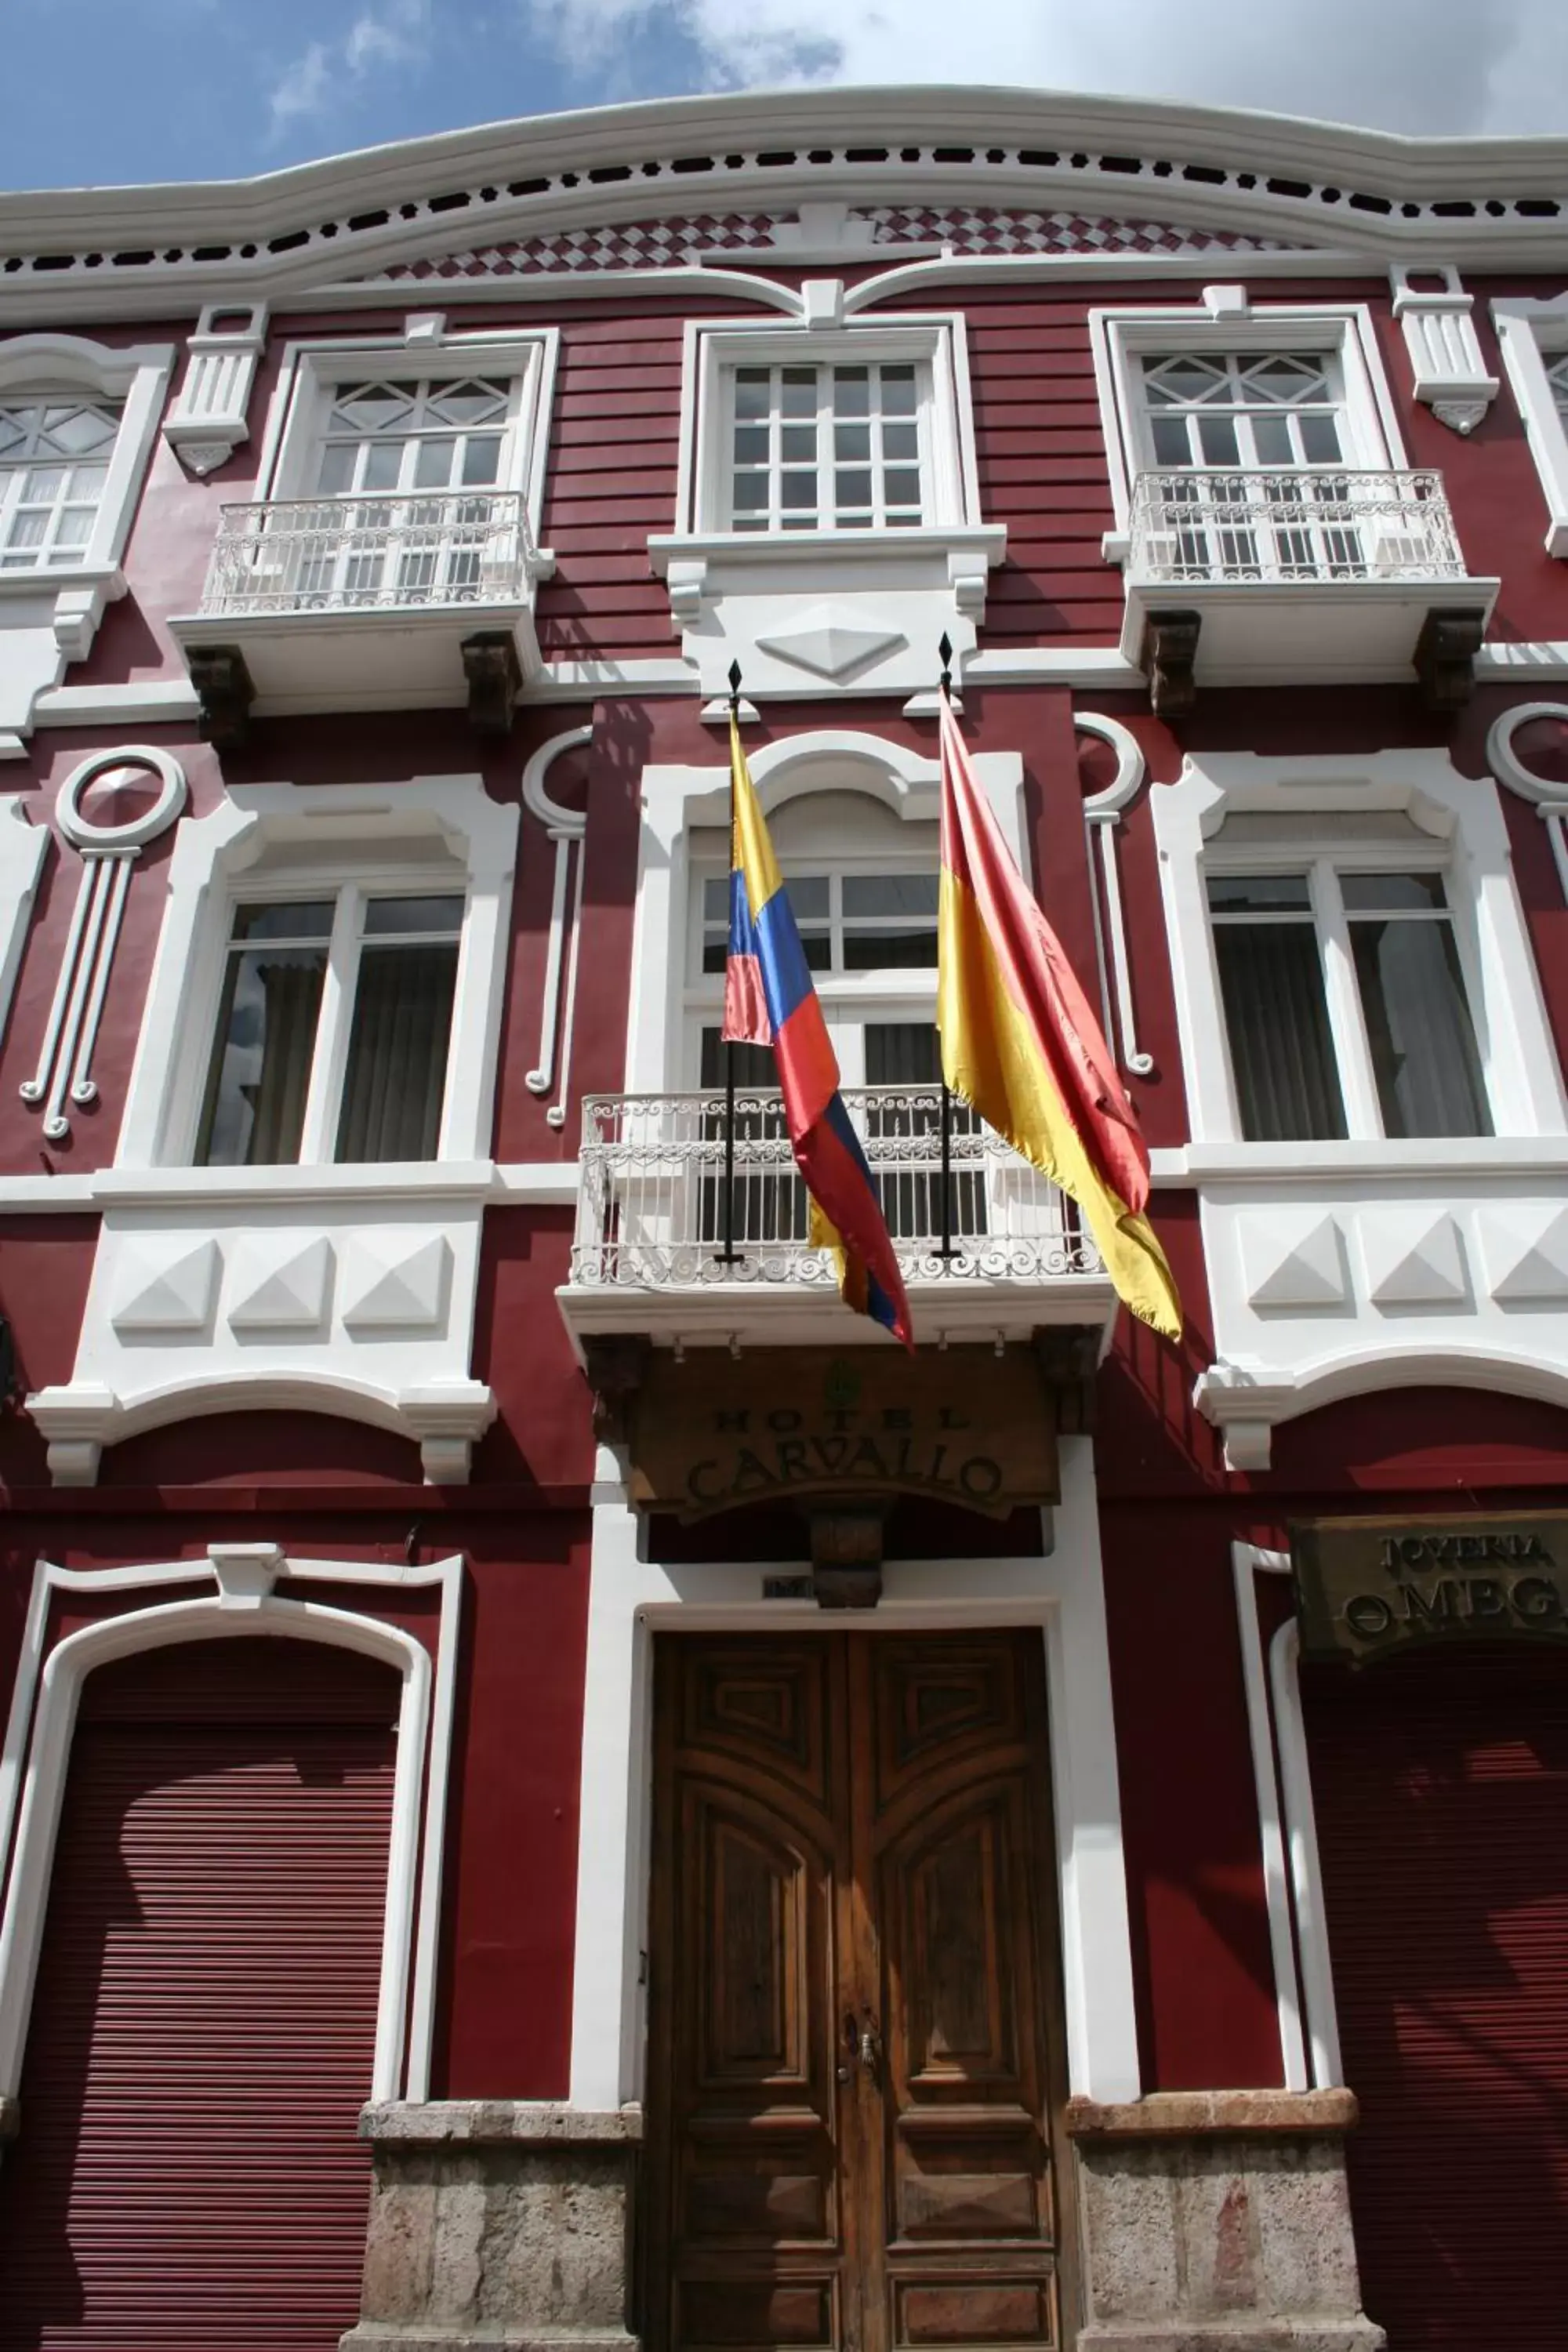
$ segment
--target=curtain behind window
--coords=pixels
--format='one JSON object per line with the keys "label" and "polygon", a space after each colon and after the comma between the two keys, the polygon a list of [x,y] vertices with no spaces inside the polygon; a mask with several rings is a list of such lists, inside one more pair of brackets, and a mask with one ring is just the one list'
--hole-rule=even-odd
{"label": "curtain behind window", "polygon": [[363,947],[360,960],[336,1157],[340,1162],[426,1160],[436,1158],[444,1096],[458,947],[451,943]]}
{"label": "curtain behind window", "polygon": [[1345,1138],[1348,1131],[1329,1024],[1317,934],[1311,925],[1258,923],[1218,925],[1213,932],[1243,1137],[1258,1141]]}

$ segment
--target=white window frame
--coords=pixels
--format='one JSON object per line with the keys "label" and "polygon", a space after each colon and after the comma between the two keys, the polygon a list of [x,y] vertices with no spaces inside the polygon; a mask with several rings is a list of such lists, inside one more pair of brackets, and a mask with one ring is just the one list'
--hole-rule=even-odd
{"label": "white window frame", "polygon": [[[700,937],[703,881],[721,870],[721,861],[691,849],[693,829],[723,828],[729,817],[728,769],[710,762],[702,766],[654,766],[644,770],[625,1086],[628,1093],[659,1092],[698,1084],[700,1026],[722,1001],[722,977],[698,972],[693,941]],[[829,730],[786,737],[750,752],[748,764],[765,817],[798,797],[820,792],[862,792],[904,821],[935,823],[941,814],[939,762],[868,732]],[[915,1017],[935,1004],[935,970],[907,968],[816,976],[831,1020],[827,999],[853,1007],[852,1019]],[[1023,761],[1016,751],[973,754],[974,770],[1023,872],[1030,872],[1023,809]],[[854,862],[845,859],[793,857],[786,863],[800,871]]]}
{"label": "white window frame", "polygon": [[[845,1086],[865,1086],[864,1033],[868,1024],[935,1020],[937,971],[934,958],[930,966],[874,966],[861,970],[832,969],[813,971],[812,977]],[[721,859],[704,855],[693,858],[688,901],[689,932],[685,1025],[688,1034],[686,1086],[700,1087],[701,1033],[722,1017],[724,974],[702,972],[700,963],[704,932],[704,900],[707,883],[728,875]],[[814,849],[778,859],[786,887],[793,876],[843,877],[935,871],[935,861],[896,851],[837,854],[829,848],[819,854]],[[834,915],[834,936],[841,935],[842,919]],[[937,918],[932,914],[931,927],[934,949]]]}
{"label": "white window frame", "polygon": [[379,378],[458,382],[470,375],[513,382],[515,388],[505,469],[493,489],[521,492],[535,544],[540,535],[554,382],[560,339],[559,329],[447,334],[437,321],[428,335],[414,336],[420,322],[411,319],[408,336],[311,338],[287,343],[265,425],[253,503],[315,499],[314,471],[327,411],[336,394],[345,384]]}
{"label": "white window frame", "polygon": [[[1568,1132],[1568,1104],[1512,871],[1506,823],[1495,784],[1458,774],[1444,751],[1429,750],[1354,756],[1271,758],[1251,753],[1190,755],[1176,784],[1157,789],[1152,799],[1195,1160],[1213,1146],[1230,1168],[1284,1171],[1332,1167],[1352,1150],[1390,1167],[1427,1163],[1436,1151],[1484,1161],[1500,1139]],[[1324,864],[1342,873],[1390,871],[1392,844],[1346,829],[1342,841],[1324,841],[1324,817],[1366,811],[1403,813],[1430,839],[1430,852],[1393,844],[1394,864],[1442,871],[1493,1129],[1491,1138],[1385,1138],[1347,933],[1314,903],[1315,926],[1323,952],[1325,988],[1349,1133],[1346,1139],[1255,1143],[1242,1137],[1205,887],[1210,873],[1309,872]],[[1231,812],[1260,812],[1281,820],[1278,840],[1228,844],[1215,838]],[[1314,820],[1292,841],[1291,818]]]}
{"label": "white window frame", "polygon": [[1568,353],[1568,294],[1550,299],[1512,298],[1494,299],[1490,307],[1506,372],[1549,512],[1544,548],[1554,558],[1568,558],[1568,422],[1554,401],[1546,363]]}
{"label": "white window frame", "polygon": [[120,426],[109,454],[107,477],[81,562],[68,567],[16,565],[0,573],[0,597],[24,588],[36,598],[40,584],[66,590],[116,572],[122,557],[173,370],[175,349],[170,344],[113,349],[79,336],[32,333],[0,342],[0,399],[11,404],[57,393],[121,404]]}
{"label": "white window frame", "polygon": [[[369,1167],[376,1162],[339,1160],[336,1147],[357,997],[364,910],[372,900],[409,897],[461,898],[465,921],[458,935],[459,965],[468,912],[466,875],[460,883],[449,861],[429,864],[355,864],[352,866],[268,864],[262,877],[236,886],[225,899],[229,931],[221,945],[210,1004],[206,1056],[198,1072],[195,1056],[182,1068],[170,1130],[171,1141],[186,1133],[185,1159],[194,1164],[227,963],[241,950],[233,938],[234,917],[246,905],[262,906],[331,898],[333,909],[297,1160],[274,1165]],[[448,1039],[443,1089],[442,1133],[453,1072],[457,1007],[454,991],[453,1034]],[[230,1162],[198,1163],[222,1168]]]}
{"label": "white window frame", "polygon": [[[181,825],[170,863],[168,904],[130,1086],[116,1168],[191,1170],[236,904],[302,895],[339,897],[332,952],[323,1001],[300,1162],[237,1170],[197,1169],[197,1178],[239,1180],[258,1194],[286,1187],[301,1167],[332,1165],[343,1183],[375,1184],[377,1166],[332,1160],[349,1027],[353,945],[346,930],[357,890],[393,895],[453,890],[458,870],[467,883],[437,1156],[412,1167],[427,1170],[431,1192],[443,1189],[443,1168],[489,1160],[519,809],[490,800],[479,775],[416,778],[390,786],[236,785],[210,815]],[[432,860],[384,855],[386,845],[429,841]],[[247,872],[269,850],[265,870]]]}
{"label": "white window frame", "polygon": [[68,665],[89,656],[107,603],[125,593],[122,562],[173,374],[175,347],[163,343],[111,348],[82,336],[36,332],[0,341],[0,399],[25,401],[53,390],[119,403],[121,414],[92,529],[79,562],[61,567],[20,565],[0,572],[0,759],[21,756],[41,696],[60,685]]}
{"label": "white window frame", "polygon": [[[963,315],[903,314],[828,329],[769,321],[748,324],[690,320],[686,328],[676,532],[751,552],[784,546],[846,551],[867,541],[919,547],[980,522],[981,511]],[[916,408],[921,433],[924,518],[919,526],[839,530],[734,531],[728,521],[729,382],[740,366],[855,364],[913,363],[925,373]]]}
{"label": "white window frame", "polygon": [[1325,352],[1335,356],[1342,387],[1346,469],[1404,471],[1407,461],[1395,408],[1378,349],[1371,310],[1366,305],[1250,305],[1240,288],[1213,288],[1199,305],[1102,309],[1089,311],[1089,333],[1116,523],[1103,543],[1108,561],[1124,562],[1129,553],[1133,488],[1139,473],[1155,469],[1146,436],[1140,361],[1144,354],[1188,349],[1197,353]]}

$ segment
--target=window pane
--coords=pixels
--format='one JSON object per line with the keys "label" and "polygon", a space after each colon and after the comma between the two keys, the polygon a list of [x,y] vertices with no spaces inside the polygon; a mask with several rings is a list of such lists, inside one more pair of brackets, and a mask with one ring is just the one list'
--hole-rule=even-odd
{"label": "window pane", "polygon": [[[195,1156],[199,1165],[221,1166],[279,1164],[298,1159],[326,962],[325,943],[316,947],[254,947],[229,953]],[[241,909],[242,916],[254,919],[313,912],[309,908]],[[264,919],[247,925],[250,938],[265,936]]]}
{"label": "window pane", "polygon": [[817,410],[817,376],[815,368],[786,368],[781,370],[782,390],[782,415],[787,418],[815,417]]}
{"label": "window pane", "polygon": [[1393,1137],[1489,1135],[1492,1130],[1450,922],[1361,919],[1351,924],[1355,965],[1386,1135]]}
{"label": "window pane", "polygon": [[326,940],[331,935],[335,904],[331,900],[242,906],[236,909],[231,936],[235,941],[281,940]]}
{"label": "window pane", "polygon": [[498,479],[500,446],[500,436],[478,435],[468,436],[464,448],[461,477],[464,487],[483,487],[494,485]]}
{"label": "window pane", "polygon": [[867,1081],[868,1085],[938,1085],[942,1077],[940,1045],[937,1030],[930,1022],[919,1023],[868,1023],[864,1033]]}
{"label": "window pane", "polygon": [[928,915],[934,923],[938,908],[939,881],[934,872],[897,875],[846,875],[843,884],[844,910],[847,920],[857,918]]}
{"label": "window pane", "polygon": [[869,371],[865,368],[836,368],[833,373],[833,403],[835,415],[839,417],[864,417],[869,415]]}
{"label": "window pane", "polygon": [[398,441],[371,442],[367,446],[365,468],[362,487],[365,491],[374,491],[397,487],[405,444]]}
{"label": "window pane", "polygon": [[741,368],[735,373],[735,415],[737,419],[766,417],[769,412],[770,373],[766,368],[753,369]]}
{"label": "window pane", "polygon": [[415,486],[422,489],[441,489],[450,486],[456,441],[449,437],[431,437],[421,441],[416,451]]}
{"label": "window pane", "polygon": [[1340,877],[1344,903],[1349,913],[1447,912],[1447,898],[1443,876],[1437,873],[1405,875],[1345,875]]}
{"label": "window pane", "polygon": [[1208,901],[1212,913],[1298,910],[1310,914],[1310,899],[1307,877],[1291,875],[1273,877],[1209,877],[1207,884]]}
{"label": "window pane", "polygon": [[360,957],[336,1156],[339,1161],[426,1160],[436,1156],[446,1075],[458,955],[455,940],[449,944],[365,946]]}
{"label": "window pane", "polygon": [[1333,1055],[1316,931],[1310,924],[1258,922],[1218,924],[1214,939],[1242,1133],[1247,1139],[1262,1141],[1344,1138],[1347,1127]]}
{"label": "window pane", "polygon": [[[737,1089],[774,1088],[779,1082],[773,1048],[736,1040],[730,1047],[733,1056],[733,1073]],[[723,1086],[726,1078],[725,1046],[719,1027],[705,1027],[701,1033],[700,1085],[706,1089]]]}
{"label": "window pane", "polygon": [[434,933],[455,934],[460,932],[465,899],[450,893],[437,896],[377,898],[369,901],[364,911],[363,931],[367,937]]}
{"label": "window pane", "polygon": [[787,894],[798,925],[827,921],[830,910],[829,879],[826,875],[791,875],[786,880]]}
{"label": "window pane", "polygon": [[1203,457],[1206,464],[1227,467],[1237,466],[1241,462],[1234,418],[1222,415],[1208,415],[1199,418],[1199,436]]}
{"label": "window pane", "polygon": [[1337,422],[1334,416],[1307,414],[1299,420],[1306,461],[1313,464],[1339,462],[1342,455]]}
{"label": "window pane", "polygon": [[1156,461],[1163,467],[1184,467],[1192,462],[1186,421],[1183,415],[1154,415],[1150,422]]}
{"label": "window pane", "polygon": [[353,446],[346,443],[333,443],[323,449],[317,488],[322,495],[336,496],[348,492],[352,488],[354,455]]}
{"label": "window pane", "polygon": [[916,412],[916,373],[914,365],[883,366],[880,372],[881,409],[885,416],[913,416]]}
{"label": "window pane", "polygon": [[904,931],[892,929],[861,932],[846,932],[844,946],[845,968],[849,971],[885,969],[935,969],[938,960],[937,932],[933,927]]}
{"label": "window pane", "polygon": [[728,922],[731,889],[730,880],[728,875],[721,877],[710,877],[705,880],[703,887],[703,906],[705,920],[710,923],[717,923],[727,927]]}

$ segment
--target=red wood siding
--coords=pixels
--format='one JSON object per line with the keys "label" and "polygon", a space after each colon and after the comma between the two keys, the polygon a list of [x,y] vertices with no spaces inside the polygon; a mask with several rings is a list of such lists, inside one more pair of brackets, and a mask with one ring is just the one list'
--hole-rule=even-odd
{"label": "red wood siding", "polygon": [[674,528],[679,425],[682,323],[679,316],[639,317],[574,323],[563,334],[551,438],[542,536],[558,558],[556,576],[540,589],[537,612],[541,647],[546,658],[648,656],[673,651],[668,592],[648,568],[647,536]]}
{"label": "red wood siding", "polygon": [[215,2343],[242,2341],[258,2352],[330,2352],[357,2315],[370,2168],[354,2124],[370,2083],[380,1964],[399,1679],[389,1668],[337,1650],[260,1640],[199,1643],[104,1668],[89,1679],[73,1748],[20,2101],[24,2129],[0,2168],[0,2346],[32,2352],[208,2352]]}
{"label": "red wood siding", "polygon": [[1459,2352],[1505,2342],[1512,2352],[1559,2352],[1563,2340],[1562,2225],[1568,2186],[1568,1657],[1474,1650],[1441,1659],[1426,1654],[1353,1675],[1336,1669],[1306,1677],[1315,1804],[1345,2078],[1361,2101],[1361,2123],[1346,2147],[1365,2310],[1389,2331],[1390,2352]]}

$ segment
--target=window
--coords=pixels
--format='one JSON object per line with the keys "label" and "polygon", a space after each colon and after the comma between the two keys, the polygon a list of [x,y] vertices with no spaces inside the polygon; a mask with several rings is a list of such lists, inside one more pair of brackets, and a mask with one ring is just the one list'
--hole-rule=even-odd
{"label": "window", "polygon": [[1550,360],[1546,366],[1547,380],[1552,391],[1554,404],[1560,417],[1568,419],[1568,351],[1564,351]]}
{"label": "window", "polygon": [[1325,352],[1189,352],[1142,355],[1142,391],[1152,460],[1160,467],[1299,467],[1344,462],[1338,360]]}
{"label": "window", "polygon": [[121,404],[62,394],[0,404],[0,570],[68,568],[84,562],[109,474],[109,462],[121,419]]}
{"label": "window", "polygon": [[[1382,1133],[1390,1138],[1487,1136],[1492,1129],[1444,879],[1440,873],[1347,872],[1321,859],[1303,872],[1208,876],[1207,898],[1240,1130],[1248,1142],[1343,1139],[1347,1134],[1346,1093],[1374,1099]],[[1349,982],[1331,999],[1327,976],[1336,959]]]}
{"label": "window", "polygon": [[439,1140],[464,897],[370,893],[352,884],[331,895],[244,903],[235,909],[198,1132],[195,1160],[208,1166],[245,1166],[331,1160],[345,1162],[432,1160]]}
{"label": "window", "polygon": [[515,386],[475,378],[468,381],[373,381],[339,386],[331,394],[315,488],[319,493],[331,496],[393,490],[437,492],[471,487],[494,487],[503,477],[503,449],[512,413]]}
{"label": "window", "polygon": [[929,519],[923,487],[930,462],[922,454],[922,408],[929,405],[928,373],[911,362],[868,362],[862,364],[740,365],[728,373],[730,453],[728,525],[738,531],[917,527]]}
{"label": "window", "polygon": [[1514,298],[1494,300],[1491,309],[1506,372],[1549,509],[1546,551],[1557,557],[1568,557],[1568,299],[1559,296],[1549,299]]}
{"label": "window", "polygon": [[[815,972],[851,972],[887,969],[935,969],[937,958],[938,877],[934,871],[900,874],[848,872],[789,875],[785,883],[808,967]],[[709,877],[704,885],[702,969],[705,973],[722,973],[725,965],[728,933],[730,884],[727,877]]]}

